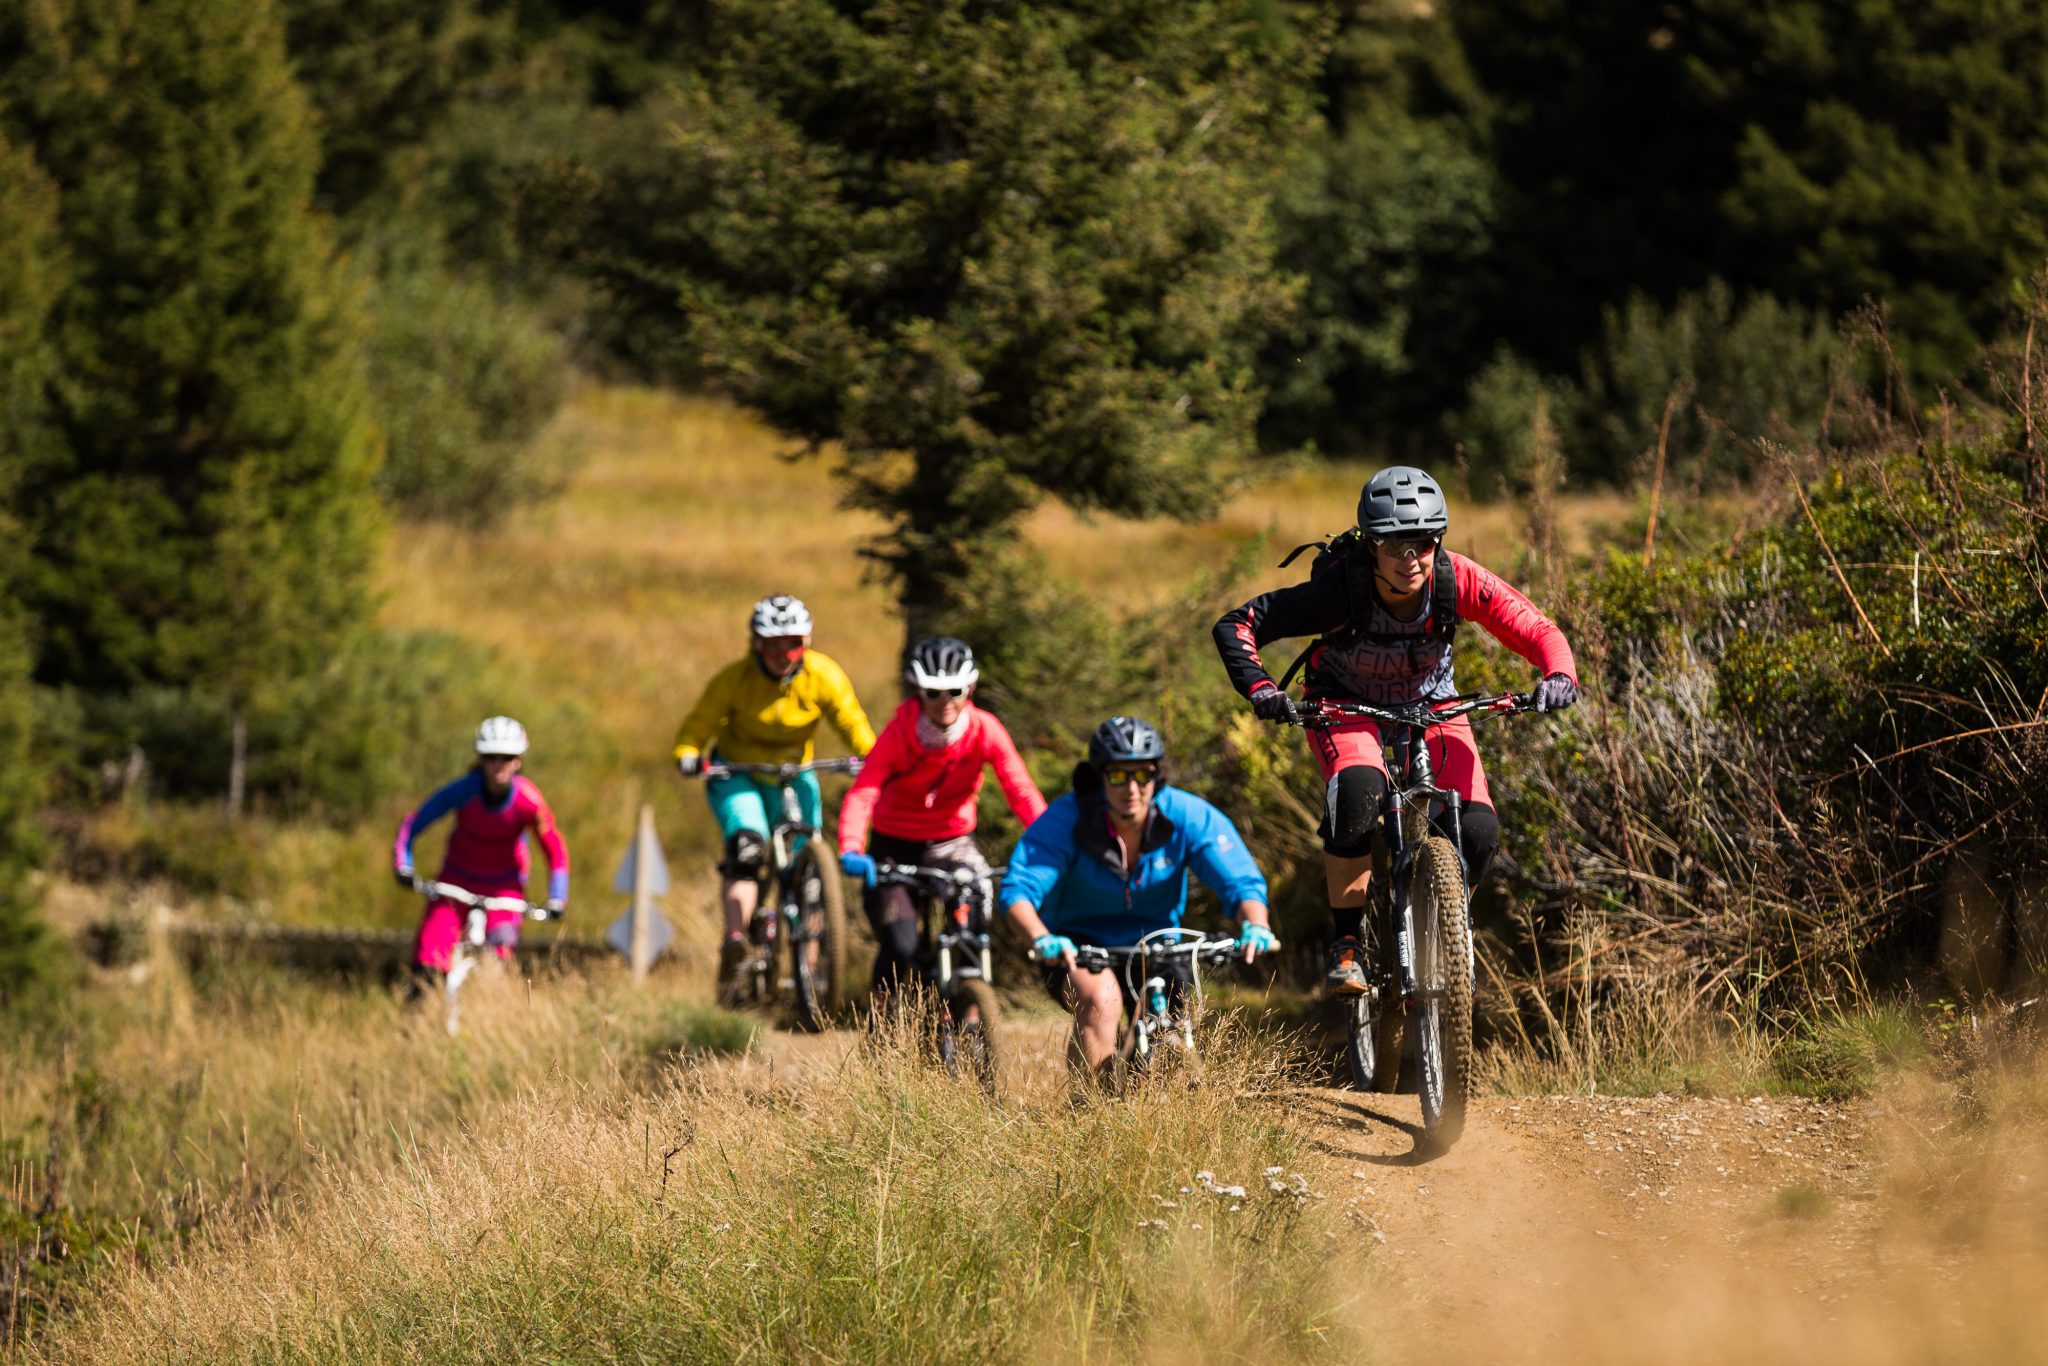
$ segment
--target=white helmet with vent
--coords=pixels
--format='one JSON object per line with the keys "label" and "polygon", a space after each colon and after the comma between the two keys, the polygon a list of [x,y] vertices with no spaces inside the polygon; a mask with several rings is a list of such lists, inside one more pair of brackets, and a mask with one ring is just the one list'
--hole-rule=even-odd
{"label": "white helmet with vent", "polygon": [[979,676],[973,653],[965,643],[952,637],[933,637],[921,641],[911,650],[906,663],[906,677],[913,687],[920,689],[963,689],[973,686]]}
{"label": "white helmet with vent", "polygon": [[528,749],[528,736],[523,726],[513,718],[501,715],[488,718],[479,725],[475,739],[476,752],[482,756],[521,756]]}
{"label": "white helmet with vent", "polygon": [[787,594],[776,594],[762,599],[754,605],[750,622],[751,635],[756,639],[801,636],[809,636],[814,629],[810,612],[801,600]]}

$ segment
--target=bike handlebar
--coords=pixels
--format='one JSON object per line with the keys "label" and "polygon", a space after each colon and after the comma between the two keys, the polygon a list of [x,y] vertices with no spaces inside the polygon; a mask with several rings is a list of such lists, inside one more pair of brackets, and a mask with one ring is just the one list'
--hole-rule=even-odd
{"label": "bike handlebar", "polygon": [[1141,957],[1149,959],[1173,956],[1189,956],[1206,963],[1217,964],[1240,960],[1244,947],[1235,939],[1205,939],[1166,945],[1140,946],[1113,946],[1079,945],[1075,948],[1075,966],[1090,971],[1106,971]]}
{"label": "bike handlebar", "polygon": [[1327,729],[1353,718],[1366,718],[1425,728],[1471,714],[1515,714],[1536,710],[1535,693],[1524,693],[1461,697],[1442,704],[1426,702],[1402,706],[1380,706],[1362,702],[1327,699],[1305,704],[1296,723],[1306,729]]}
{"label": "bike handlebar", "polygon": [[720,761],[704,763],[694,775],[684,775],[710,779],[738,774],[772,776],[785,782],[807,772],[838,772],[857,777],[863,765],[863,759],[850,756],[797,763],[771,764]]}
{"label": "bike handlebar", "polygon": [[875,864],[877,884],[884,882],[903,885],[922,883],[943,886],[950,889],[965,890],[991,881],[989,874],[965,867],[936,867],[880,861]]}
{"label": "bike handlebar", "polygon": [[522,897],[481,895],[455,885],[417,877],[414,881],[415,890],[429,899],[444,899],[469,908],[487,910],[516,911],[537,921],[559,918],[563,913],[551,911],[546,905],[534,905]]}

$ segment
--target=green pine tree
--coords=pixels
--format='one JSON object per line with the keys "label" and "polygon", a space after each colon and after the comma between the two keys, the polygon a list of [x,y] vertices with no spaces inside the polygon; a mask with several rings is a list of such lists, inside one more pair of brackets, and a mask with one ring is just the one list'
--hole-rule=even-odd
{"label": "green pine tree", "polygon": [[1489,270],[1499,285],[1488,313],[1504,340],[1545,369],[1564,374],[1603,328],[1603,314],[1639,294],[1665,305],[1713,280],[1839,316],[1872,297],[1887,304],[1915,381],[1974,380],[1978,343],[2006,321],[2015,293],[2048,256],[2048,8],[2004,0],[1782,0],[1685,0],[1648,6],[1629,0],[1463,0],[1449,7],[1459,43],[1488,95],[1491,157],[1503,185]]}
{"label": "green pine tree", "polygon": [[1248,451],[1259,401],[1254,352],[1289,303],[1292,286],[1275,268],[1267,202],[1283,147],[1307,126],[1314,53],[1266,6],[1191,0],[1128,0],[1107,4],[971,3],[967,0],[719,0],[700,43],[710,69],[679,101],[673,150],[655,167],[573,181],[585,198],[570,244],[588,270],[624,297],[680,296],[689,348],[745,401],[803,440],[840,443],[848,503],[881,513],[891,529],[870,551],[893,577],[913,633],[944,614],[975,561],[1045,494],[1116,513],[1193,515],[1213,506],[1220,458]]}
{"label": "green pine tree", "polygon": [[60,279],[56,240],[57,200],[55,187],[25,150],[0,139],[0,1011],[12,1011],[30,1003],[58,976],[58,946],[38,914],[31,880],[40,851],[35,820],[43,785],[29,754],[33,712],[29,688],[31,657],[29,625],[15,592],[25,566],[18,526],[11,515],[18,481],[42,438],[41,396],[51,357],[46,336],[48,312]]}
{"label": "green pine tree", "polygon": [[71,270],[53,305],[54,372],[45,389],[56,452],[26,469],[19,502],[36,551],[25,594],[43,624],[42,677],[101,690],[166,681],[213,693],[239,715],[258,702],[265,682],[300,676],[365,619],[376,522],[372,449],[355,351],[361,330],[326,233],[308,206],[319,155],[305,103],[285,60],[282,26],[270,0],[50,0],[0,21],[0,100],[60,185],[60,236]]}

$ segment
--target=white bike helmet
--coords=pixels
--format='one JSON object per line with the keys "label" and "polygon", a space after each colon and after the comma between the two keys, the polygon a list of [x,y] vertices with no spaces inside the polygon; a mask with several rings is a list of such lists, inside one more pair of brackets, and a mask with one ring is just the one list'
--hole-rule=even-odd
{"label": "white bike helmet", "polygon": [[979,675],[972,651],[963,641],[950,637],[934,637],[920,641],[909,654],[906,665],[906,678],[917,689],[962,689],[970,687],[978,680]]}
{"label": "white bike helmet", "polygon": [[476,752],[481,756],[521,756],[528,749],[528,736],[523,726],[513,718],[501,715],[488,718],[479,725],[475,739]]}
{"label": "white bike helmet", "polygon": [[776,594],[762,599],[753,606],[750,624],[751,635],[756,639],[812,635],[813,628],[811,613],[800,599],[785,594]]}

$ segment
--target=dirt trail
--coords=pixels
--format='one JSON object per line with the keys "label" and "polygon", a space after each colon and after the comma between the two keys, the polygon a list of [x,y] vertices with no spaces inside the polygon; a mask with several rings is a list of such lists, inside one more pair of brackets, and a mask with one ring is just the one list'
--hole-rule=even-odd
{"label": "dirt trail", "polygon": [[[1943,1177],[1952,1186],[1926,1204],[1904,1203],[1883,1162],[1901,1132],[1897,1110],[1869,1103],[1845,1106],[1798,1098],[1489,1097],[1475,1102],[1465,1135],[1445,1154],[1418,1153],[1415,1098],[1307,1088],[1280,1099],[1313,1155],[1304,1173],[1337,1217],[1326,1225],[1358,1239],[1368,1271],[1333,1314],[1365,1325],[1381,1361],[1448,1366],[1459,1362],[1694,1363],[1749,1362],[1824,1363],[2048,1361],[2048,1273],[2032,1191],[2048,1192],[2048,1150],[2029,1139],[2026,1155]],[[774,1036],[757,1064],[796,1080],[837,1065],[850,1041]],[[1010,1063],[1048,1076],[1060,1066],[1061,1025],[1031,1021]],[[1992,1203],[2035,1231],[2011,1238],[1985,1219],[1981,1189],[1965,1230],[1958,1196],[1989,1179]]]}
{"label": "dirt trail", "polygon": [[1859,1277],[1872,1186],[1857,1112],[1804,1099],[1538,1097],[1476,1101],[1465,1136],[1447,1153],[1426,1157],[1417,1151],[1414,1098],[1313,1090],[1301,1096],[1313,1148],[1324,1157],[1323,1187],[1363,1236],[1378,1244],[1382,1299],[1418,1309],[1431,1330],[1416,1359],[1503,1359],[1545,1359],[1565,1350],[1583,1355],[1591,1337],[1629,1321],[1632,1352],[1658,1356],[1642,1333],[1676,1316],[1696,1331],[1701,1296],[1753,1301],[1761,1288],[1797,1318],[1799,1305],[1822,1308]]}

